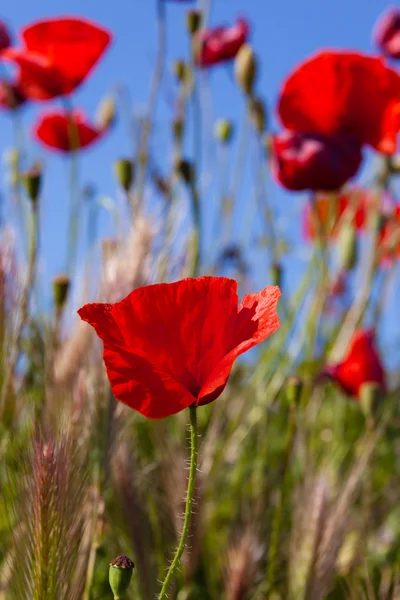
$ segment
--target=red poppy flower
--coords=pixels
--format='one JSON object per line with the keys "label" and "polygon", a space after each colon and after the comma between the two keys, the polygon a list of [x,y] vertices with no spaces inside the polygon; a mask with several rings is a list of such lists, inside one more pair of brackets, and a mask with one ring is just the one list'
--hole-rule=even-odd
{"label": "red poppy flower", "polygon": [[4,80],[0,80],[0,106],[5,109],[12,110],[18,109],[21,106],[26,103],[27,100],[25,95],[21,86],[18,82],[9,82]]}
{"label": "red poppy flower", "polygon": [[90,123],[86,118],[83,112],[74,110],[72,114],[68,114],[64,111],[48,111],[42,114],[35,125],[34,130],[35,137],[42,143],[51,148],[67,153],[79,148],[80,149],[87,147],[92,144],[103,136],[106,130],[98,127]]}
{"label": "red poppy flower", "polygon": [[365,383],[377,383],[386,391],[386,379],[385,374],[375,342],[374,332],[371,330],[362,329],[355,332],[350,342],[348,351],[343,361],[335,365],[328,365],[323,374],[331,378],[345,393],[355,397],[359,397],[361,386]]}
{"label": "red poppy flower", "polygon": [[375,26],[373,36],[375,43],[382,53],[391,58],[400,59],[400,12],[396,7],[391,7],[382,14]]}
{"label": "red poppy flower", "polygon": [[273,137],[271,163],[272,171],[277,180],[286,188],[293,191],[306,190],[337,190],[347,181],[356,174],[362,160],[361,146],[355,141],[343,136],[334,136],[328,137],[317,135],[304,135],[300,133],[288,131]]}
{"label": "red poppy flower", "polygon": [[7,48],[11,45],[11,36],[8,28],[4,22],[0,20],[0,50]]}
{"label": "red poppy flower", "polygon": [[279,288],[269,286],[259,293],[245,295],[239,307],[236,281],[221,277],[201,277],[196,279],[186,279],[170,284],[157,284],[136,289],[121,302],[114,304],[88,304],[77,311],[81,318],[92,325],[104,344],[104,359],[113,392],[117,399],[149,418],[158,419],[174,414],[193,404],[204,405],[216,399],[224,389],[234,361],[237,357],[265,339],[279,327],[276,305],[280,294]]}
{"label": "red poppy flower", "polygon": [[287,129],[309,134],[334,135],[347,135],[357,140],[361,144],[368,144],[383,153],[394,153],[397,146],[397,137],[400,126],[399,111],[398,106],[400,102],[400,75],[387,67],[381,59],[356,53],[325,51],[305,61],[288,77],[283,86],[278,105],[279,118]]}
{"label": "red poppy flower", "polygon": [[240,18],[234,26],[228,27],[220,27],[200,31],[198,39],[199,45],[199,49],[197,57],[197,62],[200,67],[208,67],[234,58],[243,44],[247,41],[249,30],[249,26],[246,20]]}
{"label": "red poppy flower", "polygon": [[23,48],[8,48],[2,51],[1,57],[18,65],[20,72],[20,80],[26,95],[31,99],[42,101],[70,93],[85,80],[105,50],[111,40],[111,36],[109,32],[95,24],[85,20],[76,18],[63,18],[58,19],[38,21],[22,30]]}
{"label": "red poppy flower", "polygon": [[303,230],[304,238],[308,241],[313,240],[317,237],[316,224],[316,217],[324,235],[330,234],[333,239],[337,236],[342,219],[347,211],[353,210],[352,222],[356,229],[360,230],[366,225],[368,210],[368,206],[372,201],[368,190],[360,188],[354,188],[352,189],[347,189],[337,196],[328,195],[323,193],[315,194],[311,202],[307,202],[304,207],[303,220]]}

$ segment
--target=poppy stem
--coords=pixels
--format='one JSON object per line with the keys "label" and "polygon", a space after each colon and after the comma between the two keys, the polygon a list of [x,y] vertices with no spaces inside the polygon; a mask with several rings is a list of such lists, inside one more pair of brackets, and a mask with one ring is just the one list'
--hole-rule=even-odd
{"label": "poppy stem", "polygon": [[192,514],[194,497],[196,472],[197,468],[198,440],[196,406],[189,406],[190,416],[190,425],[191,447],[190,467],[184,520],[181,536],[175,555],[172,561],[165,578],[159,595],[158,600],[166,600],[168,596],[169,587],[174,574],[178,567],[185,548],[189,532]]}

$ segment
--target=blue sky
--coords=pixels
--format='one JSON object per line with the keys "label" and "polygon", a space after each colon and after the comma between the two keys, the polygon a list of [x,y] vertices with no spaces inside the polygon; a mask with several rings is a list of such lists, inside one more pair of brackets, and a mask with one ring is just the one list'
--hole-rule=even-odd
{"label": "blue sky", "polygon": [[[371,33],[374,22],[388,4],[383,0],[300,0],[280,0],[272,2],[265,0],[211,0],[210,25],[230,24],[239,16],[245,16],[251,24],[251,39],[259,58],[261,69],[258,85],[259,94],[266,100],[270,108],[273,126],[277,125],[273,116],[273,108],[282,78],[301,60],[321,48],[357,49],[373,53]],[[0,15],[16,33],[21,26],[39,18],[69,14],[86,16],[108,27],[114,34],[114,42],[93,74],[75,95],[74,103],[93,117],[100,98],[116,85],[123,83],[128,86],[132,98],[133,110],[139,114],[146,106],[152,65],[156,54],[155,15],[155,0],[68,0],[68,4],[60,0],[20,0],[4,4]],[[30,158],[41,158],[45,163],[45,182],[43,194],[43,223],[42,248],[46,258],[43,265],[45,281],[64,268],[68,188],[67,161],[62,156],[43,150],[27,138],[26,149]],[[175,3],[171,1],[167,3],[168,23],[168,51],[167,70],[160,101],[156,125],[155,149],[161,161],[168,149],[168,123],[171,116],[170,91],[173,81],[170,68],[172,59],[186,56],[188,43],[184,23],[186,9],[196,3]],[[97,193],[115,197],[116,187],[111,165],[115,159],[129,153],[130,145],[123,119],[120,119],[111,133],[103,142],[84,153],[80,161],[81,181],[89,183],[96,182]],[[210,75],[213,105],[213,117],[225,117],[239,121],[243,111],[243,100],[234,87],[227,67],[217,67]],[[299,222],[291,217],[298,214],[300,196],[272,186],[273,202],[283,220],[289,222],[298,232]],[[2,151],[13,144],[12,126],[8,116],[2,112],[0,119]],[[24,124],[28,132],[36,114],[45,107],[36,103],[23,112]],[[265,273],[260,271],[260,263],[255,277],[259,285],[267,283]],[[111,230],[105,214],[100,222],[104,234]],[[245,178],[241,194],[245,195],[249,181]],[[204,202],[212,202],[211,195]]]}

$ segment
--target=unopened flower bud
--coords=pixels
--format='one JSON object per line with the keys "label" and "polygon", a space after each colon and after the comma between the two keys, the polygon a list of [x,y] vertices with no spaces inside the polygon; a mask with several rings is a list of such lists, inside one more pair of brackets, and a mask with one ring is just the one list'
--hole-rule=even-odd
{"label": "unopened flower bud", "polygon": [[135,165],[133,161],[129,159],[119,159],[114,164],[114,169],[117,180],[121,187],[127,192],[131,189],[134,181],[135,169]]}
{"label": "unopened flower bud", "polygon": [[282,268],[280,264],[276,263],[273,263],[271,267],[270,273],[273,285],[280,287],[282,282]]}
{"label": "unopened flower bud", "polygon": [[348,271],[352,270],[356,265],[358,257],[358,247],[356,230],[352,223],[344,223],[340,229],[338,242],[339,246],[339,251],[341,266],[343,270]]}
{"label": "unopened flower bud", "polygon": [[255,55],[252,48],[249,44],[244,44],[240,49],[235,60],[235,73],[236,79],[240,86],[247,95],[251,96],[252,94],[257,72],[257,63]]}
{"label": "unopened flower bud", "polygon": [[57,275],[53,280],[53,297],[54,305],[57,310],[61,311],[64,307],[67,301],[70,288],[70,278],[66,275]]}
{"label": "unopened flower bud", "polygon": [[396,154],[390,157],[390,169],[391,173],[396,174],[400,174],[400,154]]}
{"label": "unopened flower bud", "polygon": [[108,96],[101,101],[97,110],[96,119],[97,124],[101,130],[106,130],[112,126],[115,122],[116,112],[115,105],[115,101],[113,97]]}
{"label": "unopened flower bud", "polygon": [[178,60],[174,62],[173,67],[174,73],[176,78],[179,83],[183,83],[187,80],[189,68],[187,64],[182,60]]}
{"label": "unopened flower bud", "polygon": [[21,177],[24,186],[27,194],[32,202],[32,206],[36,207],[38,199],[40,192],[42,177],[42,172],[40,167],[36,166],[28,170],[23,173]]}
{"label": "unopened flower bud", "polygon": [[218,119],[215,124],[214,128],[214,132],[215,136],[221,143],[225,144],[229,142],[232,138],[233,134],[233,126],[231,122],[225,119]]}
{"label": "unopened flower bud", "polygon": [[187,160],[182,159],[177,162],[176,168],[177,172],[181,178],[185,181],[185,183],[189,184],[193,183],[194,179],[194,166]]}
{"label": "unopened flower bud", "polygon": [[286,388],[287,398],[290,405],[298,405],[300,401],[304,385],[303,381],[300,377],[296,376],[291,376],[287,381]]}
{"label": "unopened flower bud", "polygon": [[133,574],[134,564],[127,556],[121,555],[110,562],[109,575],[109,583],[114,596],[114,600],[120,600],[123,596],[128,588]]}
{"label": "unopened flower bud", "polygon": [[263,134],[266,128],[267,124],[267,117],[265,105],[263,101],[259,98],[255,98],[250,101],[249,112],[250,110],[250,117],[256,129],[259,134]]}
{"label": "unopened flower bud", "polygon": [[179,118],[178,118],[173,121],[172,126],[173,135],[176,142],[180,143],[182,141],[184,130],[184,123],[183,119]]}
{"label": "unopened flower bud", "polygon": [[384,395],[384,391],[382,387],[379,383],[373,382],[367,382],[361,385],[359,398],[360,404],[366,416],[375,416],[380,408]]}
{"label": "unopened flower bud", "polygon": [[187,12],[186,18],[187,28],[190,34],[193,35],[201,28],[202,24],[202,15],[201,11],[197,10],[191,10]]}

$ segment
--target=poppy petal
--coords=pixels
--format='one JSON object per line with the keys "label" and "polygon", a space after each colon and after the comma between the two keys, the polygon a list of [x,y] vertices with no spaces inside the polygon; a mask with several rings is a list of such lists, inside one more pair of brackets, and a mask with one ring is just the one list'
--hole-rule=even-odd
{"label": "poppy petal", "polygon": [[237,283],[233,280],[225,278],[202,277],[195,279],[187,279],[171,284],[158,284],[136,289],[126,298],[113,306],[113,316],[123,332],[126,344],[161,369],[170,373],[178,380],[184,383],[193,395],[197,396],[205,378],[225,354],[229,343],[233,324],[237,310]]}
{"label": "poppy petal", "polygon": [[0,57],[5,60],[15,63],[19,68],[19,80],[25,96],[31,100],[44,101],[54,98],[62,94],[65,85],[59,71],[43,56],[35,52],[31,52],[24,49],[14,48],[7,48],[1,52]]}
{"label": "poppy petal", "polygon": [[47,57],[51,63],[57,67],[63,78],[68,84],[63,93],[68,93],[76,87],[86,78],[100,58],[111,41],[111,36],[110,32],[96,24],[80,18],[61,18],[57,19],[40,20],[22,30],[22,37],[27,49]]}
{"label": "poppy petal", "polygon": [[[387,109],[392,103],[400,101],[400,77],[398,73],[386,66],[380,58],[353,52],[324,51],[306,60],[287,78],[283,86],[278,105],[278,113],[282,123],[287,129],[309,134],[335,135],[339,134],[352,136],[362,144],[368,144],[379,150],[387,134],[382,127]],[[390,136],[397,136],[398,131],[392,132]]]}
{"label": "poppy petal", "polygon": [[40,142],[51,148],[67,153],[75,149],[81,149],[89,146],[102,137],[104,130],[101,130],[92,125],[89,121],[85,120],[80,111],[74,111],[71,116],[64,112],[48,111],[41,115],[36,123],[34,128],[35,136]]}
{"label": "poppy petal", "polygon": [[234,361],[237,357],[255,346],[277,330],[280,324],[276,309],[277,303],[281,293],[277,286],[268,286],[259,293],[245,295],[239,307],[234,326],[234,336],[230,350],[216,366],[213,372],[201,389],[198,404],[205,404],[215,399],[224,389]]}

